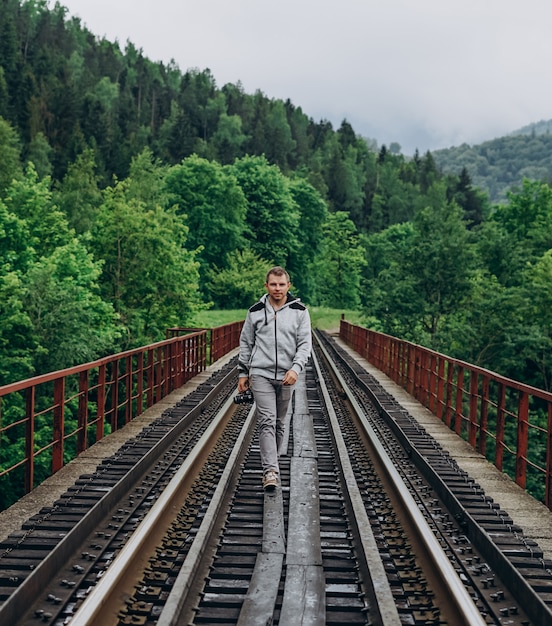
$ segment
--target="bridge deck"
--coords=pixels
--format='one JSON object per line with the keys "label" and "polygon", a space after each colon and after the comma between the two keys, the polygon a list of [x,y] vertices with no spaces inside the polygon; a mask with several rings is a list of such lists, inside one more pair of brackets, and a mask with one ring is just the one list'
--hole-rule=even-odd
{"label": "bridge deck", "polygon": [[[523,529],[525,537],[536,541],[544,552],[545,558],[552,559],[552,512],[525,492],[446,426],[429,411],[381,372],[355,353],[336,337],[336,341],[348,352],[354,354],[357,361],[384,386],[387,390],[435,439],[481,487],[512,519],[514,523]],[[123,428],[98,442],[7,510],[0,513],[0,540],[20,529],[23,523],[45,507],[51,506],[81,475],[93,472],[103,459],[110,457],[129,439],[133,438],[146,426],[204,381],[225,362],[235,355],[234,351],[142,414]]]}
{"label": "bridge deck", "polygon": [[499,471],[479,453],[427,409],[387,376],[356,353],[337,337],[335,337],[340,346],[350,354],[354,354],[357,361],[385,387],[386,391],[392,395],[444,449],[448,451],[462,469],[469,474],[494,501],[500,504],[501,509],[508,513],[514,523],[523,529],[524,536],[537,542],[543,551],[545,558],[552,559],[552,511],[529,495],[507,476]]}

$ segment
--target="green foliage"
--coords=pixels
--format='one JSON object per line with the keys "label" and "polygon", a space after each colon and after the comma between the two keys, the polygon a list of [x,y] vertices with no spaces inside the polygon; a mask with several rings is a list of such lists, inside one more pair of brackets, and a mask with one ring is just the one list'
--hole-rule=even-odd
{"label": "green foliage", "polygon": [[9,210],[7,206],[0,199],[0,275],[13,270],[24,271],[28,266],[34,256],[34,250],[29,247],[30,232],[27,222],[19,217]]}
{"label": "green foliage", "polygon": [[499,208],[493,217],[498,222],[503,225],[506,230],[511,236],[514,244],[518,247],[523,241],[523,252],[530,261],[552,247],[552,189],[549,185],[535,181],[524,180],[521,188],[517,193],[509,192],[508,197],[509,201],[507,205]]}
{"label": "green foliage", "polygon": [[67,221],[65,216],[54,203],[53,195],[50,189],[50,180],[47,178],[39,180],[34,164],[30,163],[22,179],[14,180],[7,190],[5,201],[7,208],[26,223],[30,233],[30,239],[28,243],[36,253],[38,257],[50,255],[57,247],[62,246],[69,241],[71,236]]}
{"label": "green foliage", "polygon": [[289,188],[293,199],[300,212],[298,229],[299,237],[297,252],[288,259],[287,269],[293,279],[294,287],[298,295],[307,301],[312,301],[315,297],[317,286],[316,278],[313,272],[309,270],[322,249],[324,233],[324,226],[328,218],[328,211],[326,203],[313,186],[303,178],[294,178],[289,183]]}
{"label": "green foliage", "polygon": [[217,129],[213,135],[212,142],[214,155],[218,155],[218,160],[223,164],[231,164],[235,159],[243,156],[243,146],[247,140],[247,136],[243,133],[243,125],[242,118],[237,115],[229,115],[226,113],[221,113],[218,122]]}
{"label": "green foliage", "polygon": [[92,256],[78,240],[74,239],[67,244],[59,247],[48,257],[43,258],[32,265],[24,278],[25,285],[24,306],[33,326],[33,335],[38,346],[35,355],[35,371],[42,372],[59,370],[74,364],[90,361],[113,350],[119,335],[117,328],[117,318],[111,304],[101,299],[99,292],[98,281],[101,271],[101,263],[93,261]]}
{"label": "green foliage", "polygon": [[209,273],[210,290],[215,306],[224,309],[233,309],[248,308],[265,292],[264,285],[267,273],[273,264],[263,259],[247,248],[242,251],[237,250],[227,255],[227,265],[224,269],[213,268]]}
{"label": "green foliage", "polygon": [[395,224],[381,232],[364,237],[363,241],[366,252],[366,267],[362,303],[367,316],[374,316],[378,323],[371,325],[377,330],[408,340],[418,339],[423,343],[418,336],[416,321],[414,317],[416,296],[413,284],[403,279],[402,263],[410,248],[414,237],[414,229],[412,223]]}
{"label": "green foliage", "polygon": [[447,347],[447,352],[464,360],[509,376],[523,362],[519,359],[520,349],[524,350],[526,336],[524,330],[525,326],[524,313],[520,306],[520,294],[518,289],[505,287],[493,276],[478,269],[473,278],[469,306],[460,307],[445,320],[441,330],[442,336],[441,343]]}
{"label": "green foliage", "polygon": [[0,276],[0,386],[19,380],[23,380],[31,376],[34,372],[33,355],[36,351],[36,345],[33,335],[33,329],[31,320],[24,307],[23,300],[25,291],[21,280],[18,274],[13,271]]}
{"label": "green foliage", "polygon": [[474,185],[487,193],[492,201],[503,203],[507,200],[507,192],[513,188],[520,186],[525,178],[543,181],[550,181],[552,177],[552,135],[548,133],[539,134],[529,133],[502,137],[473,146],[466,144],[456,147],[436,151],[433,153],[437,164],[443,172],[457,175],[464,169],[468,172]]}
{"label": "green foliage", "polygon": [[239,309],[222,309],[215,308],[211,309],[204,309],[194,314],[193,319],[191,323],[191,327],[196,328],[211,328],[239,321],[244,321],[247,313],[247,308]]}
{"label": "green foliage", "polygon": [[365,265],[364,254],[356,228],[346,212],[330,213],[324,227],[324,236],[320,253],[315,262],[314,269],[317,279],[318,288],[316,294],[316,304],[335,307],[339,304],[345,308],[357,308],[360,303],[360,284],[362,271]]}
{"label": "green foliage", "polygon": [[384,234],[367,240],[370,266],[376,264],[378,269],[367,274],[368,296],[366,303],[367,314],[375,315],[382,325],[384,331],[429,345],[434,348],[443,348],[439,336],[441,325],[444,319],[466,303],[470,294],[472,273],[475,266],[475,256],[461,210],[453,203],[447,203],[443,185],[435,185],[430,194],[431,204],[420,210],[410,224],[390,230],[388,237]]}
{"label": "green foliage", "polygon": [[27,157],[27,162],[33,164],[40,179],[41,178],[50,177],[53,171],[53,167],[51,161],[53,155],[53,151],[44,133],[38,132],[30,142]]}
{"label": "green foliage", "polygon": [[270,164],[265,157],[245,157],[235,162],[232,169],[245,196],[247,203],[246,221],[247,225],[245,236],[249,247],[259,256],[278,265],[286,266],[289,260],[299,249],[298,229],[300,216],[299,211],[289,187],[288,181],[279,168]]}
{"label": "green foliage", "polygon": [[417,316],[423,329],[429,334],[430,341],[435,344],[441,318],[451,313],[469,297],[471,286],[471,276],[475,260],[462,212],[456,204],[446,202],[444,189],[435,186],[432,204],[418,212],[413,221],[414,235],[403,265],[405,274],[414,282],[414,291],[418,296]]}
{"label": "green foliage", "polygon": [[194,155],[184,160],[181,164],[172,167],[165,178],[165,188],[169,203],[174,206],[188,228],[187,246],[193,250],[197,250],[197,259],[200,263],[202,282],[204,282],[210,270],[216,266],[219,270],[225,267],[227,252],[243,248],[244,242],[243,232],[245,227],[246,202],[244,194],[230,168],[205,160]]}
{"label": "green foliage", "polygon": [[66,174],[54,193],[54,198],[60,208],[64,213],[69,224],[78,234],[86,233],[93,224],[97,210],[101,202],[102,198],[98,183],[98,177],[96,173],[96,166],[93,150],[88,149],[79,154],[75,162],[70,164]]}
{"label": "green foliage", "polygon": [[100,298],[97,281],[100,273],[100,264],[94,264],[86,248],[71,235],[63,214],[55,207],[46,180],[39,181],[32,165],[24,178],[14,181],[8,190],[5,204],[0,201],[0,239],[2,246],[0,269],[2,312],[0,328],[0,350],[3,366],[0,372],[0,384],[92,359],[111,350],[115,346],[116,324],[111,305]]}
{"label": "green foliage", "polygon": [[97,259],[102,259],[101,291],[103,298],[112,303],[121,320],[127,336],[126,347],[158,340],[167,326],[185,326],[187,320],[200,305],[198,290],[198,267],[194,252],[185,249],[187,230],[177,215],[173,211],[156,208],[147,209],[141,201],[127,197],[127,184],[118,183],[113,187],[106,189],[104,199],[91,232],[90,245]]}
{"label": "green foliage", "polygon": [[21,151],[20,141],[16,131],[6,120],[0,117],[0,198],[2,198],[5,190],[14,178],[18,178],[21,173],[20,155]]}

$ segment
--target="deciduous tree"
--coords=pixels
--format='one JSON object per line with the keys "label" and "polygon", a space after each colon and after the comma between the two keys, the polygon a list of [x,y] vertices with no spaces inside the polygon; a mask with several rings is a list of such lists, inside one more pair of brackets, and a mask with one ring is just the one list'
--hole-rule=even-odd
{"label": "deciduous tree", "polygon": [[215,306],[224,309],[241,309],[250,307],[265,291],[264,286],[266,274],[273,265],[246,248],[240,251],[236,250],[228,254],[228,261],[226,267],[222,269],[215,267],[210,270],[209,275],[210,290]]}
{"label": "deciduous tree", "polygon": [[[237,181],[232,168],[222,166],[216,162],[207,160],[194,155],[170,169],[164,181],[169,204],[174,205],[178,214],[188,229],[187,244],[189,249],[196,250],[203,282],[206,283],[209,270],[215,266],[221,269],[225,268],[227,254],[244,246],[244,236],[246,208],[245,196]],[[204,292],[208,294],[208,285],[204,284]]]}
{"label": "deciduous tree", "polygon": [[104,264],[101,279],[102,294],[105,300],[112,303],[124,326],[127,334],[125,347],[151,342],[162,338],[167,327],[174,325],[184,325],[200,304],[198,289],[198,265],[195,259],[195,252],[185,249],[187,230],[180,218],[173,211],[160,208],[146,209],[143,203],[126,195],[127,183],[121,182],[105,190],[105,198],[91,232],[91,245],[97,259],[102,259]]}
{"label": "deciduous tree", "polygon": [[231,167],[245,196],[247,204],[245,236],[252,251],[266,260],[285,266],[298,249],[299,211],[291,193],[287,179],[276,165],[270,165],[265,157],[243,157]]}
{"label": "deciduous tree", "polygon": [[318,286],[316,293],[316,303],[334,308],[357,308],[360,303],[360,284],[362,272],[365,264],[364,254],[356,228],[346,212],[339,211],[334,213],[330,213],[324,226],[324,236],[320,253],[315,262],[315,269]]}

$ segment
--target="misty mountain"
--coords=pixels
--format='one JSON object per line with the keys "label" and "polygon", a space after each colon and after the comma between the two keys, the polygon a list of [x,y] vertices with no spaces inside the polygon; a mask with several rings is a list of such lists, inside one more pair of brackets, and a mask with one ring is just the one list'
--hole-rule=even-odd
{"label": "misty mountain", "polygon": [[552,181],[552,120],[544,120],[514,131],[506,136],[487,141],[478,145],[463,144],[459,146],[432,152],[437,166],[446,174],[459,174],[465,167],[474,185],[487,192],[492,202],[505,202],[508,190],[519,187],[524,178],[548,182]]}

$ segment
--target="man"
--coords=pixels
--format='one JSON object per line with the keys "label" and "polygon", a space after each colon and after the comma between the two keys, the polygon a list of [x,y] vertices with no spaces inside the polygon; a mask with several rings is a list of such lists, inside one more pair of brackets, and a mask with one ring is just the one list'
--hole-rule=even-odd
{"label": "man", "polygon": [[240,337],[240,348],[238,369],[239,375],[238,392],[242,393],[251,387],[256,403],[261,461],[263,472],[263,488],[273,490],[279,483],[278,449],[283,439],[285,427],[285,419],[294,384],[305,367],[311,352],[311,324],[308,310],[299,299],[289,295],[290,281],[288,273],[281,267],[277,266],[268,271],[264,285],[267,292],[258,302],[249,309]]}

